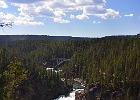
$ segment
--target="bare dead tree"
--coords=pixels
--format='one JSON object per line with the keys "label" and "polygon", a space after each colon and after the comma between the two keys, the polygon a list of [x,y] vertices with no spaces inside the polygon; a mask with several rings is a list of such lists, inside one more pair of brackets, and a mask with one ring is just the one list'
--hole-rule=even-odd
{"label": "bare dead tree", "polygon": [[13,22],[6,23],[4,22],[5,23],[0,23],[0,26],[4,32],[4,28],[3,30],[4,27],[8,27],[12,28],[13,24]]}

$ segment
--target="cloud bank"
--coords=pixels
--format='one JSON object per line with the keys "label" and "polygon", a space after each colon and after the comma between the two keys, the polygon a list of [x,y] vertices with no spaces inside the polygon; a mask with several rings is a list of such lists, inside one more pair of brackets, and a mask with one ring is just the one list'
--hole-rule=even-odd
{"label": "cloud bank", "polygon": [[[0,2],[0,7],[3,8],[8,8],[7,2],[8,3],[9,3],[16,7],[18,7],[17,11],[19,12],[19,15],[17,16],[11,14],[10,17],[12,16],[16,19],[16,23],[19,24],[39,25],[43,25],[43,23],[41,22],[31,22],[33,21],[35,17],[51,18],[55,21],[53,22],[62,23],[70,23],[70,19],[80,19],[78,20],[88,19],[93,16],[96,16],[105,19],[109,19],[109,18],[113,19],[120,18],[119,12],[114,10],[114,9],[109,8],[105,8],[106,0],[4,0]],[[6,17],[0,17],[0,18],[4,20],[11,20],[13,19],[8,19],[7,16],[9,16],[9,14],[2,14]],[[76,13],[74,12],[82,12],[81,14],[75,15]],[[67,14],[68,12],[72,14],[69,17]],[[23,21],[24,18],[25,21]],[[22,19],[23,22],[21,22]],[[4,6],[1,5],[3,4]]]}
{"label": "cloud bank", "polygon": [[4,1],[0,1],[0,8],[8,8],[8,6]]}
{"label": "cloud bank", "polygon": [[0,12],[0,19],[2,19],[4,23],[5,22],[14,22],[14,24],[19,25],[43,25],[45,24],[41,22],[37,22],[33,21],[34,17],[26,16],[22,17],[24,16],[16,16],[12,14],[9,13],[5,14],[2,12]]}

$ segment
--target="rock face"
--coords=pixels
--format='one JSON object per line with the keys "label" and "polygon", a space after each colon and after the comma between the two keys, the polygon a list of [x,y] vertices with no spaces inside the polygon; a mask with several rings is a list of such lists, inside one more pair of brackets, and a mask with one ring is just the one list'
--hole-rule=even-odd
{"label": "rock face", "polygon": [[27,82],[20,86],[18,88],[16,91],[15,96],[16,94],[15,100],[53,100],[58,97],[58,96],[67,94],[70,90],[71,86],[69,86],[65,87],[63,82],[59,83],[59,85],[55,87],[51,87],[45,82],[47,81],[43,81],[31,80],[30,81],[28,80]]}
{"label": "rock face", "polygon": [[[92,84],[88,87],[89,88],[84,90],[78,91],[75,93],[75,100],[125,100],[125,91],[122,89],[121,88],[115,91],[116,90],[113,91],[104,89],[104,91],[103,89],[101,93],[101,86],[99,82],[95,83],[97,84]],[[137,100],[136,98],[135,100]]]}
{"label": "rock face", "polygon": [[81,90],[76,92],[75,95],[75,100],[96,100],[99,98],[97,96],[100,92],[100,84],[98,83],[94,84],[92,84],[90,85],[88,90],[84,89],[86,90]]}

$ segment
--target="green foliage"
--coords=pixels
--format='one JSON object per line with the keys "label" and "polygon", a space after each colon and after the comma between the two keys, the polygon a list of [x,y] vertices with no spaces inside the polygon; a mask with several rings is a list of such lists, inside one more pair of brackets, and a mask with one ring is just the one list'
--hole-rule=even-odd
{"label": "green foliage", "polygon": [[4,71],[3,74],[6,80],[6,83],[4,87],[4,95],[5,95],[4,99],[8,99],[9,100],[13,98],[15,91],[16,93],[16,89],[21,83],[21,82],[27,78],[27,73],[28,71],[24,68],[21,67],[21,63],[16,61],[16,59],[13,63],[12,61],[8,66],[8,70]]}
{"label": "green foliage", "polygon": [[[66,71],[68,73],[77,73],[75,77],[80,77],[84,79],[84,80],[88,80],[87,88],[91,83],[93,83],[100,82],[102,87],[104,87],[105,88],[101,90],[103,91],[108,90],[108,89],[114,91],[129,92],[131,93],[126,94],[130,100],[130,98],[133,99],[133,96],[137,95],[140,91],[138,90],[140,81],[140,71],[140,61],[139,63],[140,57],[140,44],[139,46],[140,39],[138,38],[106,38],[102,39],[95,39],[93,43],[96,43],[92,45],[85,51],[77,52],[76,54],[72,56],[71,61],[73,63],[67,63],[69,64],[65,66],[64,71]],[[130,88],[129,91],[126,89]],[[76,64],[76,68],[75,66]],[[80,71],[79,69],[80,67]],[[130,90],[131,88],[131,92]]]}
{"label": "green foliage", "polygon": [[[79,77],[87,81],[87,87],[92,83],[100,82],[102,89],[101,93],[102,92],[106,91],[104,90],[119,91],[121,93],[125,92],[125,97],[134,98],[134,96],[138,96],[139,92],[140,84],[140,43],[140,38],[132,38],[99,38],[91,40],[86,41],[84,40],[80,41],[76,40],[60,41],[53,41],[49,40],[43,41],[38,40],[34,41],[26,41],[28,40],[10,42],[4,43],[1,47],[5,52],[3,50],[0,58],[1,64],[0,68],[2,69],[1,74],[1,82],[3,83],[6,77],[12,77],[9,81],[15,88],[17,86],[13,84],[18,84],[24,79],[24,75],[20,77],[18,77],[20,71],[16,72],[15,70],[21,70],[22,74],[25,67],[28,71],[27,76],[29,79],[40,80],[46,80],[50,87],[55,88],[60,82],[60,74],[53,71],[46,71],[46,67],[50,66],[51,67],[55,66],[55,64],[51,64],[51,58],[65,58],[72,59],[67,63],[63,67],[63,71],[61,77],[64,77],[66,79],[71,78],[75,78]],[[9,61],[12,61],[17,56],[17,60],[21,62],[22,64],[15,62],[10,63],[10,67],[6,67]],[[3,71],[4,73],[5,77],[2,78]],[[12,80],[19,80],[19,82]],[[64,81],[67,83],[67,80]],[[11,88],[9,85],[9,89]],[[121,95],[117,97],[121,97]]]}

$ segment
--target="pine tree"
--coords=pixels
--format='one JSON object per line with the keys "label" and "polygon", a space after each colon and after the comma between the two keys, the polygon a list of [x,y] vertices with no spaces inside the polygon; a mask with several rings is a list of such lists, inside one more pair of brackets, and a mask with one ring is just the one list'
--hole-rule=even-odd
{"label": "pine tree", "polygon": [[8,66],[8,70],[4,71],[3,74],[6,78],[6,83],[4,87],[4,95],[5,95],[4,99],[8,99],[9,100],[15,98],[16,90],[16,89],[23,81],[24,80],[27,78],[27,72],[29,71],[25,70],[27,69],[21,68],[21,63],[16,61],[16,59],[14,62],[10,62],[10,64]]}

